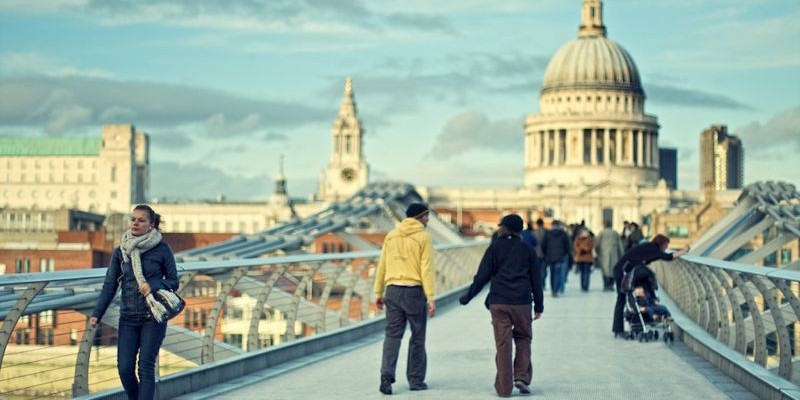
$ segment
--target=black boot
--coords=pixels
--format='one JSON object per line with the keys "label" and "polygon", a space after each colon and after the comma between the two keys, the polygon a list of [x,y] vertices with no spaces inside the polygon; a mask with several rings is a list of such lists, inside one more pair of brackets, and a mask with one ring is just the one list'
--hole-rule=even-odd
{"label": "black boot", "polygon": [[392,389],[391,384],[393,383],[393,379],[392,379],[388,377],[381,377],[381,383],[379,389],[380,392],[386,395],[391,395],[392,393]]}

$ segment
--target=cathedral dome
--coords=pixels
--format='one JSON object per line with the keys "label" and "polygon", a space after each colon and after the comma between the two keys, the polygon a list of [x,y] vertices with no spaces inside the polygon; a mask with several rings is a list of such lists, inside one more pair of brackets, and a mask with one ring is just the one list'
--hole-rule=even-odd
{"label": "cathedral dome", "polygon": [[631,55],[617,43],[603,36],[582,36],[565,44],[549,62],[544,76],[542,92],[561,89],[606,89],[631,91],[639,94],[643,94],[639,73]]}

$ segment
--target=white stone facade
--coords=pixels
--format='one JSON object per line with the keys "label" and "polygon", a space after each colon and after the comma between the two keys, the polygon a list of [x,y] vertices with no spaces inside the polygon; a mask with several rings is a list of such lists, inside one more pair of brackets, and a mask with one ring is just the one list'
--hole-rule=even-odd
{"label": "white stone facade", "polygon": [[147,134],[139,132],[131,125],[104,125],[101,138],[68,137],[56,138],[32,138],[10,137],[2,138],[0,153],[0,204],[4,207],[49,209],[72,208],[103,214],[114,212],[129,212],[131,204],[142,202],[146,199],[149,186],[149,139]]}

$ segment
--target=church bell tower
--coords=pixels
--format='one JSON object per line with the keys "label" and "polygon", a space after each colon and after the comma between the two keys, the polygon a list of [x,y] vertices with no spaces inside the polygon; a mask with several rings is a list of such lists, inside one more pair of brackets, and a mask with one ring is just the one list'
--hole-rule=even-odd
{"label": "church bell tower", "polygon": [[369,167],[365,161],[362,144],[364,129],[359,118],[352,88],[352,80],[348,77],[345,82],[345,90],[338,115],[333,123],[332,136],[333,142],[331,160],[321,180],[319,191],[319,199],[326,201],[338,201],[346,199],[365,186],[368,182]]}

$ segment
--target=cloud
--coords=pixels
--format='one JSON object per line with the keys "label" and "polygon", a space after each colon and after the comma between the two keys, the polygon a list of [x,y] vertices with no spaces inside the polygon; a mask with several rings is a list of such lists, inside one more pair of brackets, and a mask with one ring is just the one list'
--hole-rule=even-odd
{"label": "cloud", "polygon": [[265,174],[249,177],[227,173],[223,170],[205,165],[200,163],[184,164],[173,162],[153,162],[150,167],[151,175],[151,188],[150,195],[157,198],[182,199],[213,199],[220,193],[230,199],[249,200],[262,199],[266,198],[272,179]]}
{"label": "cloud", "polygon": [[109,78],[114,75],[107,71],[99,69],[87,69],[81,68],[71,65],[65,60],[40,54],[35,52],[9,52],[0,54],[0,71],[3,75],[20,74],[32,74],[52,76],[82,76]]}
{"label": "cloud", "polygon": [[177,131],[172,131],[168,132],[150,133],[151,144],[151,148],[160,148],[169,150],[173,150],[190,148],[194,143],[194,141],[189,134]]}
{"label": "cloud", "polygon": [[449,120],[436,139],[435,145],[424,158],[429,159],[446,160],[472,150],[487,150],[497,152],[508,152],[521,153],[524,148],[524,141],[522,133],[523,117],[491,121],[483,112],[470,111],[459,114]]}
{"label": "cloud", "polygon": [[105,123],[134,123],[147,129],[171,127],[187,124],[203,125],[205,134],[211,136],[250,135],[266,129],[293,127],[330,119],[329,110],[322,110],[298,103],[268,100],[255,100],[224,92],[204,88],[182,85],[135,81],[123,81],[85,77],[69,77],[13,76],[0,78],[0,97],[15,100],[0,107],[0,126],[45,126],[48,134],[61,134],[96,126]]}
{"label": "cloud", "polygon": [[687,89],[670,86],[655,84],[647,84],[645,86],[649,101],[656,103],[680,105],[681,106],[698,107],[735,110],[755,110],[752,106],[743,103],[723,95],[709,93],[698,90]]}
{"label": "cloud", "polygon": [[766,152],[771,149],[793,147],[796,151],[800,151],[800,106],[796,106],[774,116],[764,123],[754,121],[736,130],[734,134],[738,135],[742,141],[745,151],[751,151],[754,153]]}
{"label": "cloud", "polygon": [[311,32],[316,33],[378,31],[391,27],[425,32],[454,33],[454,29],[447,20],[446,14],[433,14],[417,12],[395,11],[389,12],[367,6],[364,2],[357,0],[303,0],[281,1],[227,0],[197,0],[193,1],[171,0],[80,0],[45,2],[53,4],[32,6],[27,2],[12,0],[10,4],[0,6],[7,11],[38,12],[70,12],[90,16],[105,24],[124,25],[147,22],[159,22],[174,25],[232,31]]}
{"label": "cloud", "polygon": [[[386,57],[369,66],[362,72],[354,74],[354,88],[357,98],[369,96],[371,100],[377,98],[381,100],[380,111],[369,119],[373,122],[378,118],[419,111],[425,103],[446,103],[462,107],[478,99],[485,99],[487,94],[505,96],[509,94],[526,94],[532,97],[538,93],[539,81],[531,81],[531,76],[537,76],[542,74],[547,64],[547,57],[522,53],[507,53],[470,52],[465,54],[450,54],[437,57],[400,59],[396,57]],[[322,92],[328,96],[342,92],[341,79],[331,77],[331,84]],[[371,102],[372,109],[376,109],[378,102]]]}
{"label": "cloud", "polygon": [[286,135],[282,133],[272,132],[267,132],[260,138],[263,140],[267,142],[284,141],[288,140]]}

